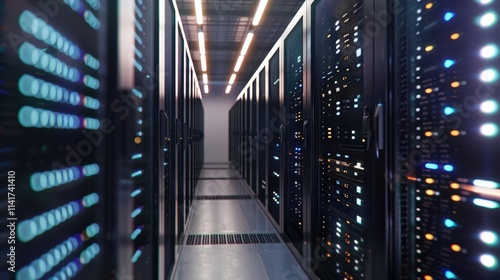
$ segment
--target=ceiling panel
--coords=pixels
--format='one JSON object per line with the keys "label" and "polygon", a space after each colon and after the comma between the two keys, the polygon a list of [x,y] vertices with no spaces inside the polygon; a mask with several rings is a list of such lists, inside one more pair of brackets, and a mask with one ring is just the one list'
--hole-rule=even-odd
{"label": "ceiling panel", "polygon": [[204,20],[203,26],[197,26],[194,5],[194,0],[182,0],[177,3],[197,73],[200,84],[202,84],[202,74],[199,56],[198,37],[197,33],[200,28],[204,31],[205,35],[210,93],[203,98],[224,94],[225,90],[244,41],[249,30],[254,29],[254,38],[237,77],[236,81],[230,94],[236,97],[246,84],[285,29],[304,1],[300,0],[269,0],[263,17],[257,27],[253,27],[251,23],[259,2],[258,0],[216,0],[202,1]]}

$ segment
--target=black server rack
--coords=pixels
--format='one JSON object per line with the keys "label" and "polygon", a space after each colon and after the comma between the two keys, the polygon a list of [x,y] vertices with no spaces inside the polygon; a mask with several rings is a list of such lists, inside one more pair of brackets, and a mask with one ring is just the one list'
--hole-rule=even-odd
{"label": "black server rack", "polygon": [[176,171],[177,209],[177,220],[178,240],[181,240],[184,229],[185,222],[187,217],[185,217],[185,200],[184,177],[184,102],[185,80],[185,51],[184,42],[181,38],[182,32],[180,28],[177,28],[177,53],[176,57],[177,73],[177,86],[175,102],[176,104],[175,116],[176,120],[176,125],[175,129],[177,146],[176,147],[176,165],[175,163]]}
{"label": "black server rack", "polygon": [[255,195],[257,195],[258,190],[258,186],[257,169],[258,171],[257,150],[258,145],[257,138],[257,101],[258,99],[257,82],[256,78],[252,83],[251,98],[251,108],[252,114],[251,127],[249,148],[251,166],[251,187]]}
{"label": "black server rack", "polygon": [[130,215],[131,221],[130,236],[132,247],[132,256],[130,262],[133,268],[131,273],[138,278],[150,278],[156,276],[157,264],[153,260],[157,260],[156,251],[157,225],[155,211],[157,206],[154,199],[157,193],[155,175],[158,171],[156,164],[158,160],[156,153],[158,143],[155,138],[157,127],[157,106],[156,91],[153,86],[156,77],[153,69],[158,56],[154,46],[157,41],[155,35],[154,20],[157,10],[153,1],[137,0],[134,4],[135,11],[134,28],[134,78],[133,87],[129,95],[134,102],[132,106],[133,114],[122,123],[128,128],[126,132],[126,153],[131,163],[130,177],[133,188],[131,195],[133,201]]}
{"label": "black server rack", "polygon": [[267,149],[268,132],[266,124],[267,116],[267,111],[266,104],[267,100],[266,93],[266,82],[265,67],[260,72],[258,78],[258,88],[257,121],[258,125],[257,138],[257,148],[258,180],[258,197],[260,201],[264,207],[266,206],[267,188],[267,157],[266,153]]}
{"label": "black server rack", "polygon": [[499,124],[498,105],[500,97],[498,90],[499,67],[498,54],[500,26],[497,19],[500,8],[498,1],[485,1],[451,2],[419,1],[406,3],[399,7],[395,44],[396,56],[396,80],[394,84],[397,94],[399,109],[397,158],[400,182],[398,186],[400,203],[400,241],[401,247],[399,279],[496,279],[500,278],[498,236],[500,232],[500,191],[498,128]]}
{"label": "black server rack", "polygon": [[176,44],[175,37],[176,23],[176,19],[173,6],[168,0],[165,6],[165,35],[164,39],[165,45],[164,53],[165,77],[164,92],[163,100],[159,101],[164,103],[163,108],[159,113],[160,123],[160,138],[163,157],[163,170],[162,175],[164,191],[164,217],[163,222],[164,244],[165,250],[163,263],[158,264],[164,267],[166,275],[171,275],[173,269],[175,258],[176,231],[175,230],[175,214],[177,210],[175,203],[176,188],[175,159],[175,116],[175,78],[174,80],[176,67],[174,63]]}
{"label": "black server rack", "polygon": [[303,57],[303,20],[301,19],[293,28],[284,41],[284,53],[285,57],[284,62],[285,67],[284,86],[284,118],[282,118],[284,135],[283,139],[284,145],[283,149],[284,151],[283,158],[285,166],[285,172],[282,177],[284,178],[284,230],[300,254],[302,254],[303,248],[303,198],[304,176],[304,137],[303,133],[304,123],[303,76],[303,68],[304,64]]}
{"label": "black server rack", "polygon": [[105,243],[108,230],[106,210],[106,135],[112,129],[109,121],[102,118],[106,107],[107,31],[107,1],[73,1],[0,1],[0,139],[0,176],[2,180],[1,217],[2,258],[0,279],[65,279],[71,277],[78,279],[101,278],[105,276]]}
{"label": "black server rack", "polygon": [[189,139],[190,117],[190,107],[192,84],[192,79],[191,75],[192,73],[191,68],[191,64],[188,58],[188,51],[186,51],[186,74],[184,98],[184,127],[183,125],[184,131],[184,178],[185,200],[185,215],[186,219],[188,218],[190,205],[191,201],[191,190],[190,185],[191,183],[189,175],[190,173],[190,152]]}
{"label": "black server rack", "polygon": [[241,148],[241,152],[243,153],[244,174],[244,178],[248,185],[251,186],[250,175],[250,159],[247,152],[250,132],[251,118],[249,89],[247,88],[242,98],[243,102],[244,112],[243,114],[244,118],[244,131]]}
{"label": "black server rack", "polygon": [[372,70],[367,63],[370,43],[365,41],[369,34],[364,27],[369,2],[356,0],[340,1],[319,0],[312,4],[312,71],[313,81],[312,96],[314,104],[316,133],[315,153],[314,209],[312,227],[312,251],[317,262],[316,273],[323,279],[377,279],[370,269],[375,260],[374,255],[375,244],[371,242],[374,227],[384,228],[383,223],[376,223],[373,214],[376,208],[383,208],[385,201],[379,200],[377,205],[371,203],[374,198],[375,188],[384,189],[383,185],[378,185],[370,179],[374,171],[369,164],[370,154],[371,112],[369,99],[373,98],[367,76]]}
{"label": "black server rack", "polygon": [[281,151],[283,127],[280,120],[280,53],[278,48],[269,61],[268,105],[267,126],[273,132],[273,136],[267,141],[268,145],[268,166],[267,170],[268,205],[268,210],[276,223],[281,225],[280,212],[282,199],[280,189]]}

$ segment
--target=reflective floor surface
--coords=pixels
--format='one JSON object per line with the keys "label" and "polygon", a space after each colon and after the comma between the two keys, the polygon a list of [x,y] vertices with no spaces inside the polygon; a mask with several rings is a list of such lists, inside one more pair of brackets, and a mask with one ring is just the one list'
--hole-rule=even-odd
{"label": "reflective floor surface", "polygon": [[[199,245],[188,245],[184,244],[172,279],[179,280],[276,280],[297,280],[308,279],[298,262],[294,257],[285,243],[256,244]],[[262,233],[278,233],[260,207],[254,199],[223,199],[221,200],[196,200],[192,206],[190,219],[187,230],[187,234]],[[198,185],[196,194],[206,196],[229,195],[251,195],[243,180],[239,179],[239,175],[226,164],[207,164],[201,174],[201,179]],[[187,238],[183,238],[185,243]]]}

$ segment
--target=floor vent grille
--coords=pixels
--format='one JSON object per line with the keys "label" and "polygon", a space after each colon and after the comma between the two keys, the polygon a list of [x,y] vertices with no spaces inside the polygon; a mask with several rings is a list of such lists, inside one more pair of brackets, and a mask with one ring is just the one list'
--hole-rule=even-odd
{"label": "floor vent grille", "polygon": [[243,233],[241,234],[194,234],[188,235],[187,240],[187,245],[219,245],[228,244],[232,245],[241,244],[255,244],[278,243],[282,243],[277,234],[271,233]]}
{"label": "floor vent grille", "polygon": [[194,197],[198,200],[249,200],[253,198],[249,195],[198,195]]}

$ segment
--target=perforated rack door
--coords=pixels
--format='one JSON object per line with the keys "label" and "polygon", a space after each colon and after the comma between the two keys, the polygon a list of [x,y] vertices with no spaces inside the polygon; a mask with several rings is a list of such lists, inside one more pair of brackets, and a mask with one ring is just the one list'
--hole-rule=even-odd
{"label": "perforated rack door", "polygon": [[498,86],[499,78],[498,49],[500,42],[498,35],[500,26],[497,19],[500,8],[498,1],[441,2],[421,1],[408,3],[399,17],[398,46],[402,51],[398,60],[398,98],[404,101],[400,109],[402,131],[399,152],[403,161],[401,174],[403,253],[408,261],[403,263],[402,277],[421,279],[496,279],[500,277],[498,237],[500,233],[500,172],[499,117],[498,107],[499,99]]}
{"label": "perforated rack door", "polygon": [[353,279],[367,279],[367,262],[369,247],[367,240],[371,234],[370,229],[366,226],[370,219],[373,210],[369,208],[367,194],[373,186],[367,186],[365,177],[365,160],[365,144],[362,135],[363,112],[367,90],[364,86],[365,73],[364,68],[364,20],[365,16],[364,1],[355,0],[341,1],[331,1],[323,0],[313,3],[313,98],[315,103],[317,134],[317,179],[314,192],[317,215],[312,229],[317,235],[313,237],[313,250],[319,249],[320,258],[325,260],[319,264],[318,274],[322,277],[332,279],[340,278]]}
{"label": "perforated rack door", "polygon": [[[106,106],[106,51],[107,1],[27,1],[0,1],[1,36],[0,57],[0,177],[2,181],[1,216],[2,234],[6,228],[7,191],[15,194],[15,203],[10,204],[16,236],[15,243],[2,243],[2,252],[15,248],[15,261],[16,279],[65,279],[71,277],[82,279],[100,278],[103,274],[104,239],[107,227],[105,221],[105,142],[110,126],[104,122],[102,113]],[[12,187],[7,189],[7,171],[16,176],[11,182]],[[0,270],[5,273],[9,264],[2,262]]]}

